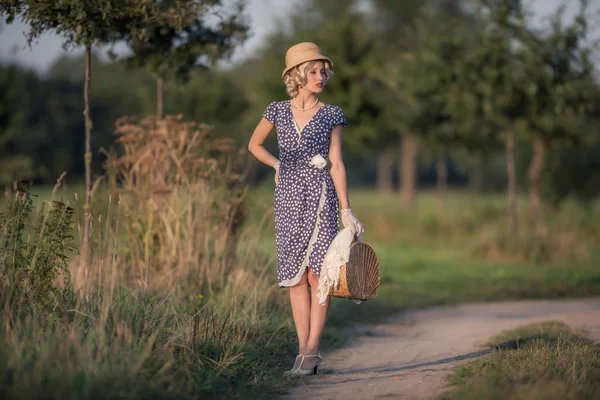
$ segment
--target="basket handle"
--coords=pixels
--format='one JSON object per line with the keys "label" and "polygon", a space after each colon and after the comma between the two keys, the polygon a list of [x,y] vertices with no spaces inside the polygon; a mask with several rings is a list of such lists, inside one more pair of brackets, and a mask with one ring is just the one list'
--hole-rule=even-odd
{"label": "basket handle", "polygon": [[354,234],[353,237],[351,244],[358,243],[362,243],[363,241],[362,237],[362,233],[358,235],[356,234]]}

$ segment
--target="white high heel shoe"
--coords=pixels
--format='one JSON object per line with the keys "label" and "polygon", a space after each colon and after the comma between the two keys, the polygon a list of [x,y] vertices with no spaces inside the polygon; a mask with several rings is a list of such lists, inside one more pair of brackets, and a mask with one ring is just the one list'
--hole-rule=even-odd
{"label": "white high heel shoe", "polygon": [[293,368],[290,370],[285,372],[286,375],[309,375],[318,374],[318,367],[322,360],[320,352],[315,355],[297,355]]}

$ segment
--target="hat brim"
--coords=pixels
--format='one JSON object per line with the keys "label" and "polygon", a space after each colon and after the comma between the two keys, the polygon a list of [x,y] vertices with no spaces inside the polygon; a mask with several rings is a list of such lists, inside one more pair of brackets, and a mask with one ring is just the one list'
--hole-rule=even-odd
{"label": "hat brim", "polygon": [[333,67],[333,63],[328,57],[324,56],[321,56],[317,58],[311,58],[299,61],[294,65],[285,68],[282,74],[282,80],[284,77],[289,71],[297,66],[309,61],[327,61],[330,65],[330,67]]}

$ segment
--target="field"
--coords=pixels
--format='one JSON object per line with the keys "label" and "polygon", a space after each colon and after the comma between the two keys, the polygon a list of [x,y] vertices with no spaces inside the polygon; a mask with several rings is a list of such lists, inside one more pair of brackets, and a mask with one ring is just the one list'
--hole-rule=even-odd
{"label": "field", "polygon": [[[103,256],[88,270],[83,270],[74,256],[70,266],[76,297],[72,307],[48,319],[39,315],[20,314],[3,324],[0,357],[0,394],[6,399],[97,398],[151,397],[156,398],[271,398],[295,381],[280,374],[292,364],[296,344],[286,292],[277,288],[270,186],[249,192],[236,255],[237,264],[224,269],[216,257],[212,268],[225,274],[222,285],[208,287],[195,284],[196,273],[192,266],[176,279],[164,271],[146,271],[144,278],[130,276],[132,270],[110,246],[101,248]],[[505,205],[503,196],[452,192],[447,199],[444,213],[438,214],[435,194],[421,192],[416,212],[401,212],[396,194],[379,194],[369,190],[350,190],[353,211],[365,226],[364,240],[373,246],[381,263],[382,283],[378,299],[358,305],[334,298],[323,346],[329,349],[345,344],[349,326],[375,322],[401,309],[453,303],[525,298],[581,297],[600,294],[599,248],[600,220],[594,209],[585,210],[571,203],[556,211],[545,209],[544,228],[534,231],[526,225],[526,203],[520,198],[521,237],[509,237],[505,233]],[[50,197],[50,189],[33,187],[37,203]],[[71,199],[77,188],[60,189],[56,195]],[[106,196],[99,190],[97,210],[107,206]],[[101,243],[113,243],[107,230]]]}

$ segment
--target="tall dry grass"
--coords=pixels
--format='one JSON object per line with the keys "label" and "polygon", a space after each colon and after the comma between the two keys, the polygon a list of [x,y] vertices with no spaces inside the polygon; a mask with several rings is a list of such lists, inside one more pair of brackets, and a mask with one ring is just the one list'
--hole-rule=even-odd
{"label": "tall dry grass", "polygon": [[118,219],[124,232],[120,254],[126,257],[128,274],[146,282],[150,273],[162,275],[164,279],[177,281],[188,278],[191,271],[195,274],[193,278],[200,287],[218,289],[224,285],[226,278],[235,267],[234,256],[239,236],[239,227],[243,221],[243,207],[246,187],[243,181],[244,157],[231,139],[211,139],[209,126],[183,122],[180,117],[171,116],[161,121],[151,116],[138,122],[127,117],[117,122],[117,143],[123,147],[123,154],[110,156],[107,162],[110,195],[119,199],[121,214]]}
{"label": "tall dry grass", "polygon": [[[0,397],[8,399],[69,398],[229,398],[244,395],[258,398],[266,393],[263,387],[275,388],[272,358],[260,359],[259,352],[285,350],[289,343],[279,332],[289,325],[283,296],[265,275],[273,266],[273,260],[257,251],[259,238],[257,226],[241,228],[244,206],[243,161],[232,141],[211,139],[210,127],[182,122],[181,117],[169,117],[161,121],[150,117],[139,121],[124,118],[117,125],[117,143],[122,146],[122,152],[110,156],[107,163],[107,180],[95,186],[94,196],[106,199],[104,208],[95,208],[91,226],[94,242],[92,261],[88,264],[74,256],[69,263],[70,280],[74,296],[72,305],[66,309],[56,308],[50,312],[37,308],[20,311],[3,308],[0,331]],[[78,223],[73,229],[83,232]]]}

